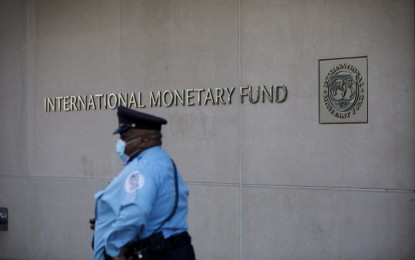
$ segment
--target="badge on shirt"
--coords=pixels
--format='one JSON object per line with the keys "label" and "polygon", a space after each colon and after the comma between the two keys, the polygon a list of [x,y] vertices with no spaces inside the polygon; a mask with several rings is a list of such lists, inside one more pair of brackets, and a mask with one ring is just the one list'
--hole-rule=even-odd
{"label": "badge on shirt", "polygon": [[145,183],[145,179],[143,175],[138,171],[134,171],[130,173],[125,182],[125,191],[128,193],[132,193],[140,189],[144,186]]}

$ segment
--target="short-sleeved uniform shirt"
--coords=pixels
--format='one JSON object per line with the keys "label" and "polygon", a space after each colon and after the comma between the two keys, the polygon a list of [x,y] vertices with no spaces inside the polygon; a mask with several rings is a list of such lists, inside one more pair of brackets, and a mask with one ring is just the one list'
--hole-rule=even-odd
{"label": "short-sleeved uniform shirt", "polygon": [[94,244],[94,259],[99,260],[104,259],[104,252],[111,256],[117,256],[123,246],[136,240],[148,237],[161,230],[165,238],[187,231],[188,197],[190,191],[178,171],[178,203],[176,211],[172,218],[161,227],[160,226],[173,210],[175,202],[175,187],[173,162],[160,145],[143,151],[135,158],[127,164],[105,189],[96,193]]}

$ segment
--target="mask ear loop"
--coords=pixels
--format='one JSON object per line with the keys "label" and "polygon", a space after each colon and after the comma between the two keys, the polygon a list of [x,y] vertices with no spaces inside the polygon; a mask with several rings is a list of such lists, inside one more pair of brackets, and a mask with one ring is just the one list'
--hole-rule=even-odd
{"label": "mask ear loop", "polygon": [[126,145],[127,145],[132,142],[133,142],[138,139],[143,137],[141,136],[139,136],[127,142]]}
{"label": "mask ear loop", "polygon": [[[130,158],[126,161],[128,162],[130,161],[132,157],[131,156],[138,152],[140,148],[137,148],[136,150],[129,155],[126,155]],[[125,147],[130,143],[135,141],[140,138],[142,138],[142,136],[138,136],[138,137],[131,140],[126,143]],[[125,151],[124,152],[125,154]]]}

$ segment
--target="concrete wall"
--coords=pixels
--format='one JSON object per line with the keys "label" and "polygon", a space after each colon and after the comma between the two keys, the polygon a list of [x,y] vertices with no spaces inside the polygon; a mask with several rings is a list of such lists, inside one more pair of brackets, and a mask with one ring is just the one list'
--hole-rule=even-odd
{"label": "concrete wall", "polygon": [[[44,97],[172,90],[285,84],[288,89],[288,99],[282,103],[241,103],[236,96],[228,105],[145,107],[143,111],[164,117],[170,122],[163,130],[165,148],[176,161],[191,189],[189,224],[198,259],[415,259],[415,159],[414,4],[412,0],[393,1],[357,0],[346,1],[198,0],[146,1],[87,0],[0,0],[0,159],[0,206],[9,208],[9,231],[0,231],[0,259],[91,259],[89,219],[93,214],[94,192],[102,188],[122,168],[113,150],[117,137],[111,135],[118,121],[112,109],[64,112],[44,112]],[[318,122],[318,59],[368,55],[368,124],[323,125]]]}

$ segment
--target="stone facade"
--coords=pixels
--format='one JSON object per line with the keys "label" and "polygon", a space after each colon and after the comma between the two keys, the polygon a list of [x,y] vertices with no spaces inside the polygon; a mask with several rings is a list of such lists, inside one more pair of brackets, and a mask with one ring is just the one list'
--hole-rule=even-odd
{"label": "stone facade", "polygon": [[[83,0],[0,0],[0,141],[0,207],[8,207],[9,217],[8,231],[0,231],[0,259],[91,259],[89,220],[94,211],[94,193],[106,185],[122,167],[115,153],[116,136],[111,135],[117,124],[115,111],[109,107],[75,109],[70,97],[139,92],[143,94],[142,111],[166,118],[169,122],[163,129],[163,145],[176,161],[191,190],[189,225],[198,259],[252,260],[297,259],[415,259],[415,161],[414,2],[410,0],[391,1],[257,0]],[[319,59],[366,56],[368,61],[368,122],[359,124],[319,124]],[[254,95],[257,88],[286,87],[287,95],[283,102],[252,102],[247,95],[242,103],[240,92],[247,90],[251,85]],[[152,93],[172,93],[177,90],[196,95],[186,103],[150,106],[146,97]],[[45,111],[46,97],[62,99],[71,109],[59,111]],[[212,91],[212,99],[198,101],[197,90]],[[235,91],[229,100],[224,89]]]}

